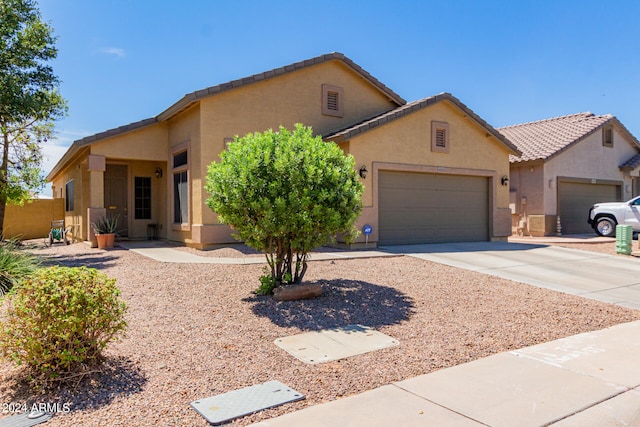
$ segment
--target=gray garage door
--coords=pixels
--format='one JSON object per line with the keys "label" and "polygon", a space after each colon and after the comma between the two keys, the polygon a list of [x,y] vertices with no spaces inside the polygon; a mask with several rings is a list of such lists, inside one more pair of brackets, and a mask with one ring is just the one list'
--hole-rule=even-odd
{"label": "gray garage door", "polygon": [[609,202],[620,201],[621,193],[619,185],[607,184],[599,184],[568,182],[560,182],[558,188],[558,211],[561,219],[562,231],[563,234],[572,234],[591,233],[594,231],[587,222],[589,208],[594,204],[600,202]]}
{"label": "gray garage door", "polygon": [[486,241],[489,237],[489,183],[487,177],[462,176],[401,172],[381,171],[379,175],[379,244],[410,244],[467,241]]}

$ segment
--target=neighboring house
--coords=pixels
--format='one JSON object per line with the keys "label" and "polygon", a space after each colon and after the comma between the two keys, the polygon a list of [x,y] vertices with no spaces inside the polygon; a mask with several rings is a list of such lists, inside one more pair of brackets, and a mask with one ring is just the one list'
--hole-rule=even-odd
{"label": "neighboring house", "polygon": [[640,161],[640,143],[617,118],[611,115],[596,115],[586,112],[500,128],[498,130],[519,148],[523,155],[510,157],[511,167],[510,177],[512,221],[514,231],[535,236],[556,235],[559,222],[561,234],[592,233],[593,229],[587,222],[589,208],[595,203],[626,200],[640,193],[639,179]]}
{"label": "neighboring house", "polygon": [[[235,242],[229,227],[218,222],[217,215],[207,207],[204,186],[208,166],[235,136],[302,123],[355,157],[365,187],[363,212],[357,226],[371,225],[374,231],[368,238],[369,244],[376,244],[505,239],[511,232],[508,185],[509,155],[521,154],[513,144],[453,96],[444,94],[409,103],[342,54],[332,53],[189,94],[155,117],[75,141],[47,177],[52,183],[54,197],[65,198],[66,223],[74,224],[84,240],[96,242],[89,224],[107,213],[120,215],[120,235],[132,238],[146,238],[152,235],[198,248]],[[365,243],[364,234],[358,242]]]}

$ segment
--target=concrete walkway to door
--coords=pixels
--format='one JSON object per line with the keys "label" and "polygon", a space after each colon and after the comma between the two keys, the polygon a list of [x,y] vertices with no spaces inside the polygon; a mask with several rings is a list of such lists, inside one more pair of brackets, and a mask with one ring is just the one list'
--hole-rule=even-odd
{"label": "concrete walkway to door", "polygon": [[539,244],[495,242],[467,242],[455,243],[394,246],[386,246],[379,248],[388,252],[410,256],[456,267],[485,273],[516,281],[615,304],[635,309],[640,309],[640,260],[634,257],[609,255],[600,253]]}

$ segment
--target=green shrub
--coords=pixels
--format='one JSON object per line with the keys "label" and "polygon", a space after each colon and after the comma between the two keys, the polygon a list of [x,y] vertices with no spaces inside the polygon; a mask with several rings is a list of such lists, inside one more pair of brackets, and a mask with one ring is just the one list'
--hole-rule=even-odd
{"label": "green shrub", "polygon": [[0,297],[9,292],[16,283],[22,278],[35,271],[40,264],[40,260],[35,256],[20,249],[16,241],[10,240],[11,241],[0,242]]}
{"label": "green shrub", "polygon": [[37,377],[45,380],[62,380],[89,367],[98,365],[102,361],[101,352],[108,343],[123,334],[126,327],[124,316],[127,305],[119,299],[120,291],[115,285],[115,280],[96,270],[87,268],[50,267],[40,269],[20,282],[7,297],[8,307],[6,318],[0,325],[0,354],[19,365],[26,364]]}
{"label": "green shrub", "polygon": [[221,222],[232,225],[237,237],[249,246],[265,253],[271,274],[271,281],[261,277],[260,293],[269,293],[281,284],[296,284],[301,282],[307,268],[308,253],[315,248],[332,241],[337,233],[344,233],[346,240],[356,238],[358,231],[354,225],[361,212],[363,187],[356,172],[353,156],[345,154],[336,144],[324,142],[320,136],[313,136],[312,128],[297,124],[292,132],[281,126],[277,132],[270,130],[235,139],[221,155],[221,162],[209,165],[205,188],[209,195],[207,205],[218,214]]}

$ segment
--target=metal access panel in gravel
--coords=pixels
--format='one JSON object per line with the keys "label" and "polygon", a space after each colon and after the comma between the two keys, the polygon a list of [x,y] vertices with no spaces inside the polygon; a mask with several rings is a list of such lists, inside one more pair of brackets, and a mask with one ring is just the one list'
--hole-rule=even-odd
{"label": "metal access panel in gravel", "polygon": [[26,412],[26,413],[21,414],[2,419],[0,419],[0,427],[29,427],[34,426],[38,424],[43,423],[51,418],[52,414],[48,413],[44,413],[34,418],[29,418],[34,416],[34,414]]}
{"label": "metal access panel in gravel", "polygon": [[230,421],[236,418],[255,413],[262,410],[272,408],[287,403],[304,399],[305,396],[278,381],[269,381],[262,384],[248,387],[191,402],[191,406],[207,420],[211,425],[219,425]]}
{"label": "metal access panel in gravel", "polygon": [[275,344],[303,362],[310,364],[317,364],[341,359],[369,352],[400,345],[397,340],[389,336],[362,325],[349,325],[342,327],[312,332],[276,339]]}

